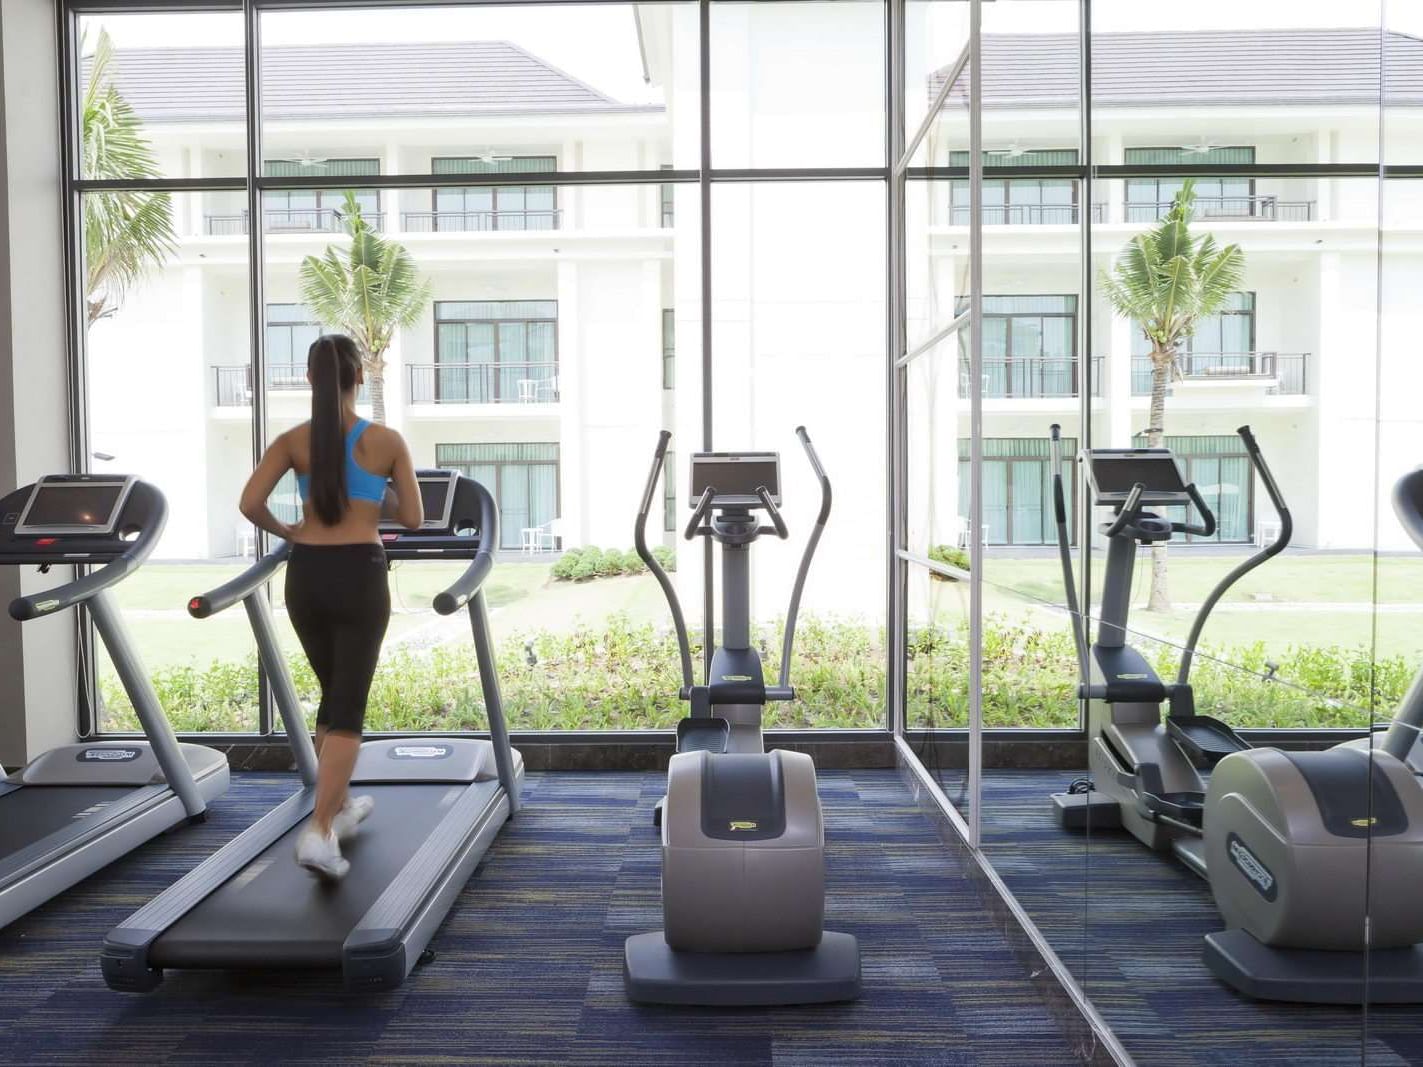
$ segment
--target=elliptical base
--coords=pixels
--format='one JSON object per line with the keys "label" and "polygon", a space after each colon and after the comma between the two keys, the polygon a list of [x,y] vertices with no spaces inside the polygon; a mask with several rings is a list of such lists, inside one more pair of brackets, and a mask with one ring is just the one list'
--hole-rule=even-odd
{"label": "elliptical base", "polygon": [[1264,945],[1244,930],[1234,929],[1206,935],[1203,956],[1208,969],[1219,979],[1246,996],[1256,1000],[1359,1005],[1365,1003],[1423,1004],[1423,946],[1370,951],[1367,961],[1363,952],[1275,948]]}
{"label": "elliptical base", "polygon": [[826,931],[817,948],[794,951],[755,953],[704,953],[675,951],[668,946],[661,930],[632,936],[625,944],[625,983],[629,998],[637,1003],[728,1007],[794,1005],[855,1000],[861,992],[860,957],[857,940],[851,935]]}

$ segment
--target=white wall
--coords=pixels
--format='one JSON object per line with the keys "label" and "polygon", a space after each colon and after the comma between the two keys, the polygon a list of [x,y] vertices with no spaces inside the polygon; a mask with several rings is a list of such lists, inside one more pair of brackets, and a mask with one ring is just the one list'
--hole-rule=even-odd
{"label": "white wall", "polygon": [[[0,198],[0,424],[0,492],[32,482],[42,474],[69,470],[69,433],[62,258],[57,131],[57,88],[54,78],[54,15],[49,0],[7,0],[0,29],[0,73],[4,196]],[[50,746],[73,740],[76,727],[74,617],[67,612],[21,626],[0,612],[0,764],[12,769]],[[28,568],[0,567],[0,601],[36,592],[72,578],[72,568],[56,567],[45,577]]]}

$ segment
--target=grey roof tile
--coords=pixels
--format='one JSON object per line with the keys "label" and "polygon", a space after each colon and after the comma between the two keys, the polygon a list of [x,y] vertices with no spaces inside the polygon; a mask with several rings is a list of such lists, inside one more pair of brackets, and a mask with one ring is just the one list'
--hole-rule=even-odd
{"label": "grey roof tile", "polygon": [[[1098,107],[1221,106],[1263,104],[1377,105],[1380,97],[1380,57],[1385,41],[1388,103],[1423,104],[1423,40],[1391,31],[1382,37],[1378,29],[1301,29],[1293,30],[1132,32],[1096,34],[1092,47],[1094,105]],[[1078,107],[1079,94],[1078,40],[1076,34],[989,34],[983,38],[983,89],[985,106],[998,109]],[[947,65],[930,77],[929,96],[933,100],[947,75]],[[961,107],[968,87],[965,76],[949,97]]]}
{"label": "grey roof tile", "polygon": [[[308,119],[413,116],[463,116],[504,114],[661,111],[660,107],[623,104],[508,41],[475,42],[346,44],[267,47],[262,51],[262,105],[265,118]],[[243,54],[240,47],[117,49],[113,65],[113,80],[130,104],[148,122],[241,120],[244,106]]]}

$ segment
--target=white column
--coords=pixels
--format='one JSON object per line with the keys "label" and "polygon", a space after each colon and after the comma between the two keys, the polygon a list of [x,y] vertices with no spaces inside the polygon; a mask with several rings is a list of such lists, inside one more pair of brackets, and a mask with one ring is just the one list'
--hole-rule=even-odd
{"label": "white column", "polygon": [[1134,433],[1133,418],[1131,381],[1132,373],[1131,349],[1134,324],[1124,317],[1112,314],[1103,345],[1099,342],[1099,350],[1104,357],[1102,372],[1105,378],[1102,397],[1107,415],[1107,440],[1093,443],[1108,447],[1130,447]]}
{"label": "white column", "polygon": [[574,261],[559,261],[557,268],[559,393],[560,397],[560,494],[563,548],[585,545],[588,536],[587,513],[587,474],[585,468],[585,407],[587,398],[583,380],[585,369],[580,350],[579,307],[578,291],[580,267]]}
{"label": "white column", "polygon": [[[67,393],[59,183],[54,17],[50,0],[6,0],[0,52],[0,90],[3,94],[4,134],[0,148],[4,195],[0,197],[0,487],[29,484],[42,474],[69,470]],[[77,721],[74,693],[75,654],[72,616],[67,612],[22,625],[0,612],[0,763],[11,769],[47,748],[73,740]],[[0,567],[0,603],[71,579],[72,569],[59,566],[43,577],[32,568]]]}

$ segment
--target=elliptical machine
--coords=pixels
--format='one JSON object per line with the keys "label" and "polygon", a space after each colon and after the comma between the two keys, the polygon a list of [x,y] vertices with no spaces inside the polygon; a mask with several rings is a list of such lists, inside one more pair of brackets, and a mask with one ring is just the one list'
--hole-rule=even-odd
{"label": "elliptical machine", "polygon": [[[1315,752],[1287,752],[1261,747],[1222,758],[1210,780],[1205,800],[1205,854],[1213,896],[1228,929],[1205,936],[1204,959],[1214,975],[1246,995],[1259,999],[1351,1004],[1423,1002],[1423,914],[1418,905],[1419,886],[1423,884],[1423,784],[1411,763],[1423,728],[1423,673],[1419,671],[1378,748],[1370,738]],[[1397,481],[1393,493],[1394,511],[1411,539],[1423,549],[1423,471],[1420,467]]]}
{"label": "elliptical machine", "polygon": [[[1226,725],[1196,712],[1188,671],[1210,610],[1238,579],[1284,549],[1292,533],[1292,517],[1248,427],[1237,430],[1282,522],[1279,538],[1232,570],[1205,600],[1190,631],[1175,684],[1162,683],[1145,659],[1124,643],[1135,549],[1183,530],[1209,536],[1215,520],[1194,486],[1183,483],[1169,449],[1090,449],[1081,454],[1095,504],[1114,507],[1114,519],[1101,527],[1109,544],[1098,640],[1089,646],[1072,576],[1058,427],[1053,425],[1054,491],[1059,547],[1082,680],[1078,696],[1088,701],[1088,739],[1093,788],[1052,796],[1057,821],[1067,829],[1124,827],[1150,848],[1171,851],[1193,872],[1207,879],[1228,929],[1205,936],[1204,963],[1219,979],[1255,999],[1349,1004],[1423,1002],[1423,911],[1416,907],[1417,887],[1423,883],[1423,786],[1406,761],[1423,731],[1423,671],[1415,681],[1379,750],[1367,739],[1315,753],[1251,747]],[[1423,469],[1402,478],[1394,493],[1395,510],[1413,539],[1423,548]],[[1198,510],[1200,525],[1171,521],[1142,509],[1190,504]]]}
{"label": "elliptical machine", "polygon": [[778,683],[768,687],[750,632],[749,547],[764,533],[787,539],[789,530],[780,514],[779,455],[765,452],[699,453],[691,457],[693,513],[684,538],[709,537],[722,546],[722,645],[716,648],[710,626],[705,641],[714,648],[705,681],[695,685],[687,628],[674,585],[647,547],[645,529],[672,434],[662,431],[638,514],[635,548],[659,583],[669,603],[679,646],[683,683],[679,696],[691,705],[677,729],[677,752],[669,763],[667,794],[659,808],[662,843],[662,894],[665,929],[628,938],[625,947],[625,982],[629,998],[640,1003],[763,1006],[852,1000],[860,994],[860,951],[853,935],[824,931],[824,830],[813,761],[806,754],[780,750],[765,753],[761,719],[766,701],[791,701],[796,694],[789,681],[796,618],[805,580],[831,508],[831,486],[804,427],[795,430],[821,486],[822,503],[799,567],[787,615]]}
{"label": "elliptical machine", "polygon": [[[1095,505],[1113,507],[1113,520],[1100,528],[1109,541],[1097,641],[1088,644],[1086,620],[1079,614],[1067,524],[1059,425],[1051,426],[1058,545],[1081,678],[1079,698],[1088,700],[1088,740],[1092,790],[1055,794],[1052,798],[1056,820],[1067,829],[1123,827],[1153,850],[1170,850],[1197,875],[1207,876],[1202,835],[1207,777],[1224,756],[1251,748],[1228,724],[1197,712],[1189,677],[1196,647],[1211,610],[1237,581],[1288,546],[1293,528],[1290,512],[1248,425],[1237,429],[1255,473],[1259,476],[1281,521],[1279,537],[1226,574],[1202,604],[1190,631],[1174,683],[1163,682],[1143,656],[1125,642],[1137,546],[1167,541],[1178,531],[1208,538],[1216,530],[1216,519],[1194,484],[1185,483],[1169,448],[1085,449],[1080,458]],[[1147,508],[1195,508],[1198,522],[1171,520]]]}

